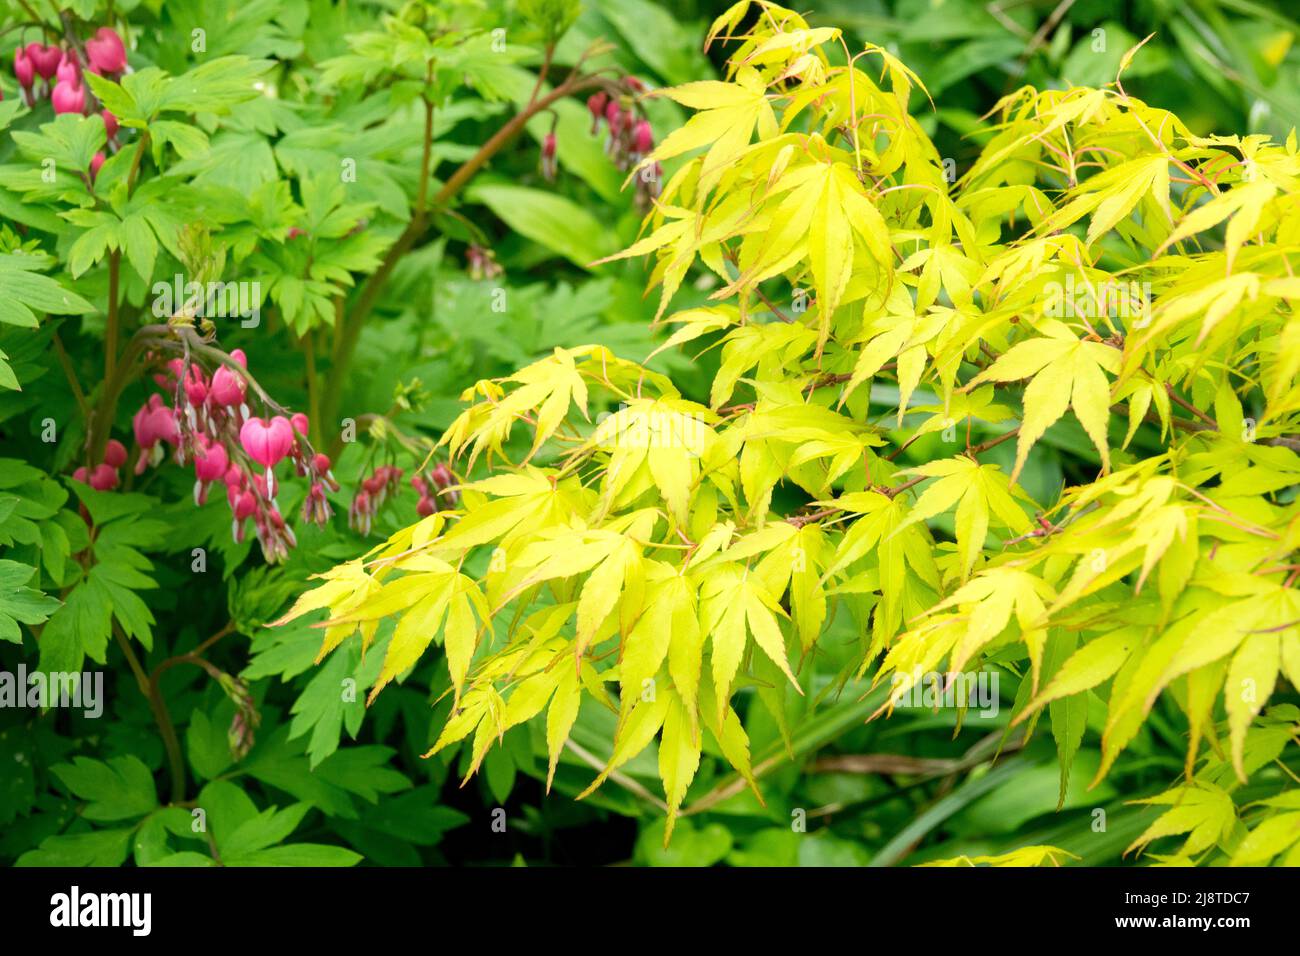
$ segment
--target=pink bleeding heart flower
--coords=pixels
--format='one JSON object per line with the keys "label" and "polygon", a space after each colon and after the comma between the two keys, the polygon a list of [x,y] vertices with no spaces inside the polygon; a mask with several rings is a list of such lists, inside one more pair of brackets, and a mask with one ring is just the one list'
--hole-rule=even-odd
{"label": "pink bleeding heart flower", "polygon": [[[197,506],[206,504],[209,488],[212,483],[225,477],[229,463],[227,452],[223,445],[199,435],[194,457],[196,479],[194,490],[194,499]],[[231,491],[228,486],[228,498]]]}
{"label": "pink bleeding heart flower", "polygon": [[548,133],[544,139],[540,155],[543,178],[552,183],[556,178],[558,170],[556,157],[557,153],[557,137],[553,131]]}
{"label": "pink bleeding heart flower", "polygon": [[110,139],[114,138],[120,127],[119,123],[115,115],[110,111],[106,109],[101,111],[101,117],[104,123],[107,137]]}
{"label": "pink bleeding heart flower", "polygon": [[592,117],[593,122],[592,129],[592,133],[596,132],[599,126],[599,122],[604,118],[606,106],[608,102],[608,95],[602,91],[592,94],[587,101],[587,107]]}
{"label": "pink bleeding heart flower", "polygon": [[364,535],[368,535],[370,531],[374,509],[370,495],[364,490],[360,490],[355,495],[349,508],[349,515],[348,519],[349,527]]}
{"label": "pink bleeding heart flower", "polygon": [[242,521],[254,515],[257,509],[257,503],[256,498],[251,490],[245,490],[237,497],[233,506],[234,517],[238,521]]}
{"label": "pink bleeding heart flower", "polygon": [[642,154],[648,153],[653,149],[654,141],[652,128],[649,122],[641,119],[636,125],[633,134],[633,146],[635,151]]}
{"label": "pink bleeding heart flower", "polygon": [[459,492],[447,490],[455,483],[456,479],[454,474],[445,463],[439,463],[429,474],[438,491],[438,495],[454,506],[459,499]]}
{"label": "pink bleeding heart flower", "polygon": [[225,478],[229,465],[229,459],[225,447],[218,442],[204,439],[196,450],[194,461],[196,475],[202,482],[213,482]]}
{"label": "pink bleeding heart flower", "polygon": [[434,482],[440,489],[445,488],[452,484],[454,480],[454,476],[446,464],[440,462],[431,472],[431,476]]}
{"label": "pink bleeding heart flower", "polygon": [[330,515],[330,510],[321,482],[312,482],[303,505],[302,514],[302,520],[315,523],[323,527],[326,523]]}
{"label": "pink bleeding heart flower", "polygon": [[338,491],[340,486],[331,473],[331,459],[323,453],[316,453],[312,461],[312,466],[316,475],[320,477],[321,482],[332,491]]}
{"label": "pink bleeding heart flower", "polygon": [[127,66],[127,57],[124,43],[116,31],[109,27],[101,27],[96,32],[95,37],[85,41],[85,49],[92,69],[101,74],[120,74]]}
{"label": "pink bleeding heart flower", "polygon": [[153,395],[150,400],[151,414],[154,430],[158,441],[165,442],[174,446],[179,444],[180,436],[175,413],[171,407],[167,406],[160,395]]}
{"label": "pink bleeding heart flower", "polygon": [[270,470],[289,453],[294,443],[293,427],[289,420],[281,416],[275,416],[268,422],[258,418],[250,418],[242,426],[240,432],[240,443],[252,459]]}
{"label": "pink bleeding heart flower", "polygon": [[70,50],[63,53],[56,71],[57,81],[80,84],[80,65],[75,51]]}
{"label": "pink bleeding heart flower", "polygon": [[102,167],[106,159],[105,155],[101,150],[93,155],[89,168],[89,172],[92,183],[96,180],[98,173]]}
{"label": "pink bleeding heart flower", "polygon": [[290,422],[295,430],[299,435],[306,436],[309,430],[309,419],[306,414],[299,412],[293,414],[290,418]]}
{"label": "pink bleeding heart flower", "polygon": [[103,491],[111,490],[117,486],[119,481],[117,469],[104,462],[94,468],[89,477],[89,485],[96,490]]}
{"label": "pink bleeding heart flower", "polygon": [[142,448],[152,447],[158,440],[154,433],[151,415],[155,406],[153,400],[158,396],[151,396],[149,401],[143,404],[133,417],[133,430],[136,441]]}
{"label": "pink bleeding heart flower", "polygon": [[156,464],[162,460],[163,454],[162,442],[177,445],[180,439],[179,431],[173,411],[163,403],[161,396],[154,394],[147,404],[139,409],[133,419],[133,429],[136,440],[143,451],[135,466],[135,473],[141,475],[149,463]]}
{"label": "pink bleeding heart flower", "polygon": [[235,541],[243,541],[244,533],[244,522],[257,514],[257,499],[252,492],[241,492],[230,506],[230,510],[234,513],[234,533]]}
{"label": "pink bleeding heart flower", "polygon": [[119,441],[115,439],[109,439],[106,445],[104,455],[104,463],[114,468],[118,468],[125,464],[128,456],[125,446]]}
{"label": "pink bleeding heart flower", "polygon": [[63,56],[61,48],[56,45],[43,46],[36,43],[30,43],[26,50],[28,58],[30,59],[37,74],[47,81],[55,76],[60,62]]}
{"label": "pink bleeding heart flower", "polygon": [[244,478],[243,473],[237,465],[231,464],[228,468],[223,479],[226,486],[228,501],[233,511],[237,499],[244,489]]}
{"label": "pink bleeding heart flower", "polygon": [[204,405],[209,389],[209,383],[201,368],[197,365],[191,364],[189,375],[185,378],[184,387],[187,398],[191,405],[198,407]]}
{"label": "pink bleeding heart flower", "polygon": [[35,78],[35,66],[26,48],[20,46],[15,49],[14,54],[15,63],[14,68],[15,75],[21,87],[25,90],[30,90]]}
{"label": "pink bleeding heart flower", "polygon": [[213,373],[209,393],[215,403],[225,406],[235,406],[243,403],[245,392],[245,383],[243,378],[226,365],[222,365]]}
{"label": "pink bleeding heart flower", "polygon": [[88,483],[88,475],[87,470],[83,465],[74,470],[72,477],[76,480],[83,483]]}
{"label": "pink bleeding heart flower", "polygon": [[437,511],[436,506],[427,495],[423,494],[419,497],[416,508],[417,514],[423,517],[427,517]]}
{"label": "pink bleeding heart flower", "polygon": [[55,87],[51,97],[54,108],[56,114],[80,113],[84,111],[86,97],[84,88],[75,82],[61,81]]}

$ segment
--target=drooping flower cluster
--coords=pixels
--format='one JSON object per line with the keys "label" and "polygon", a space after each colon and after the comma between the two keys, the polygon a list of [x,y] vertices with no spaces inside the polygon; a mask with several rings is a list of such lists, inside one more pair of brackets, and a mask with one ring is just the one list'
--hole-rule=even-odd
{"label": "drooping flower cluster", "polygon": [[[644,116],[639,115],[634,102],[625,106],[625,100],[644,93],[645,85],[637,77],[628,76],[622,81],[630,97],[612,96],[603,91],[593,94],[587,101],[588,110],[592,117],[592,134],[598,133],[602,124],[607,126],[606,151],[620,170],[632,169],[655,148],[653,127]],[[656,163],[636,176],[635,187],[635,199],[639,208],[647,208],[661,190],[662,168]]]}
{"label": "drooping flower cluster", "polygon": [[[82,55],[74,43],[52,44],[29,43],[14,50],[14,72],[19,84],[23,102],[31,109],[47,96],[56,114],[91,114],[97,106],[84,81],[83,69],[113,80],[130,71],[125,44],[118,32],[107,26],[99,28],[82,46],[86,63],[82,63]],[[117,150],[119,125],[116,117],[107,109],[101,109],[100,114],[106,130],[108,148],[112,153]],[[88,172],[92,182],[105,160],[104,152],[98,152],[92,160]]]}
{"label": "drooping flower cluster", "polygon": [[[349,508],[349,526],[362,534],[369,534],[374,518],[385,504],[399,493],[404,470],[393,465],[386,464],[376,467],[370,475],[362,481]],[[458,481],[445,462],[439,463],[425,475],[417,473],[410,478],[410,485],[419,495],[416,506],[417,513],[424,517],[444,508],[453,507],[458,499],[458,493],[448,489]]]}
{"label": "drooping flower cluster", "polygon": [[443,508],[455,506],[459,499],[458,491],[450,490],[456,479],[446,463],[439,463],[429,473],[427,478],[419,474],[413,475],[409,482],[418,492],[417,513],[425,517]]}
{"label": "drooping flower cluster", "polygon": [[[332,513],[324,492],[338,490],[329,457],[312,449],[308,439],[309,421],[305,414],[253,416],[248,405],[247,357],[237,348],[210,373],[197,362],[175,358],[166,363],[166,372],[155,375],[155,383],[171,392],[172,405],[155,392],[135,414],[132,426],[138,450],[134,468],[136,475],[163,462],[169,445],[177,465],[192,464],[195,472],[194,499],[198,506],[206,503],[212,485],[223,483],[232,517],[232,537],[242,542],[250,520],[268,563],[284,560],[297,541],[277,502],[276,466],[287,459],[292,463],[296,474],[308,480],[308,491],[302,507],[302,520],[324,526]],[[92,486],[110,481],[101,464],[89,476]],[[121,449],[119,464],[126,462],[126,450],[117,442],[108,443]],[[116,484],[116,470],[112,473],[112,486]],[[106,465],[114,461],[106,454]]]}
{"label": "drooping flower cluster", "polygon": [[[592,117],[592,135],[598,134],[602,124],[606,125],[608,133],[605,144],[605,151],[620,170],[632,169],[654,149],[655,141],[652,125],[638,110],[636,99],[645,92],[645,84],[634,76],[625,76],[620,86],[594,93],[587,99],[587,108]],[[643,170],[636,176],[635,199],[639,208],[646,209],[661,191],[662,169],[656,164]],[[551,129],[543,138],[539,161],[539,169],[544,181],[554,182],[558,175],[557,154],[558,143],[554,122]]]}
{"label": "drooping flower cluster", "polygon": [[498,263],[492,250],[476,244],[471,243],[466,249],[466,258],[471,278],[475,281],[496,278],[504,273],[504,268]]}
{"label": "drooping flower cluster", "polygon": [[227,742],[231,755],[237,760],[242,760],[252,748],[255,741],[255,732],[261,722],[261,716],[246,681],[219,671],[218,683],[236,707],[227,734]]}
{"label": "drooping flower cluster", "polygon": [[127,449],[117,439],[110,439],[106,444],[102,461],[89,470],[84,466],[79,467],[73,472],[73,477],[99,491],[112,490],[118,486],[120,479],[118,469],[128,461]]}
{"label": "drooping flower cluster", "polygon": [[349,507],[349,526],[363,535],[369,534],[373,519],[388,498],[397,493],[404,470],[392,465],[385,464],[377,467],[367,478],[363,479]]}

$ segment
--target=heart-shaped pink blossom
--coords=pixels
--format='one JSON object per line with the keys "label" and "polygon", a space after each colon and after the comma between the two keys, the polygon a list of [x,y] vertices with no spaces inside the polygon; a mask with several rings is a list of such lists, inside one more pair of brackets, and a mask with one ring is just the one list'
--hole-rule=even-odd
{"label": "heart-shaped pink blossom", "polygon": [[22,46],[15,48],[14,54],[15,62],[14,68],[16,77],[22,89],[30,89],[33,83],[35,74],[35,66],[26,49]]}
{"label": "heart-shaped pink blossom", "polygon": [[220,405],[229,406],[238,405],[244,401],[245,383],[241,376],[225,365],[221,365],[213,374],[209,392],[213,401]]}
{"label": "heart-shaped pink blossom", "polygon": [[294,443],[293,425],[282,416],[275,416],[268,422],[255,418],[248,419],[240,429],[240,443],[251,458],[268,469],[272,468],[290,452]]}
{"label": "heart-shaped pink blossom", "polygon": [[203,406],[209,389],[209,383],[201,368],[197,365],[191,364],[189,374],[184,381],[184,389],[189,403],[194,406]]}
{"label": "heart-shaped pink blossom", "polygon": [[156,394],[150,397],[150,401],[140,408],[133,419],[133,429],[137,443],[146,451],[164,441],[172,445],[179,444],[179,431],[173,410],[165,404],[160,396]]}
{"label": "heart-shaped pink blossom", "polygon": [[133,431],[137,444],[144,449],[151,448],[159,439],[155,432],[155,427],[152,415],[156,406],[151,398],[149,402],[142,406],[133,417]]}
{"label": "heart-shaped pink blossom", "polygon": [[92,69],[99,74],[116,74],[122,72],[127,64],[126,50],[122,40],[116,31],[108,27],[102,27],[97,30],[94,38],[88,39],[85,43],[86,52]]}
{"label": "heart-shaped pink blossom", "polygon": [[128,455],[126,449],[121,442],[115,439],[109,439],[106,444],[104,455],[104,463],[114,468],[120,467],[126,463]]}
{"label": "heart-shaped pink blossom", "polygon": [[221,443],[208,441],[202,444],[196,449],[194,460],[196,476],[200,481],[207,482],[217,481],[225,476],[229,463],[228,456],[225,448]]}
{"label": "heart-shaped pink blossom", "polygon": [[642,154],[647,154],[653,149],[654,141],[652,128],[648,121],[642,120],[635,125],[633,132],[633,147],[636,152]]}
{"label": "heart-shaped pink blossom", "polygon": [[64,80],[59,82],[54,88],[51,98],[56,114],[71,114],[80,113],[84,110],[86,99],[85,88],[76,83]]}
{"label": "heart-shaped pink blossom", "polygon": [[81,81],[80,68],[80,63],[74,51],[67,51],[63,55],[56,70],[56,77],[59,82],[66,82],[79,85]]}
{"label": "heart-shaped pink blossom", "polygon": [[63,56],[63,52],[59,46],[55,45],[43,46],[32,42],[26,49],[27,56],[31,61],[35,70],[43,79],[48,80],[55,76],[58,66]]}
{"label": "heart-shaped pink blossom", "polygon": [[100,463],[90,474],[88,483],[93,488],[100,491],[105,491],[113,489],[118,485],[119,479],[117,469],[105,463]]}
{"label": "heart-shaped pink blossom", "polygon": [[256,499],[251,491],[244,491],[235,501],[232,508],[236,521],[242,521],[253,515],[257,509],[257,504]]}

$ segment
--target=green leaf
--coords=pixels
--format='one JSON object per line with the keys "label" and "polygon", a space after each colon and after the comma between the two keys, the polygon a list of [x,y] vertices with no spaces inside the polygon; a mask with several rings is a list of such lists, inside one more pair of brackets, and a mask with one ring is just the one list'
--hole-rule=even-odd
{"label": "green leaf", "polygon": [[38,848],[22,854],[13,865],[23,867],[117,867],[127,859],[132,833],[131,829],[110,830],[98,830],[82,833],[51,836],[43,840]]}
{"label": "green leaf", "polygon": [[35,573],[37,569],[6,559],[0,559],[0,639],[22,644],[22,636],[17,623],[30,625],[43,623],[61,606],[58,600],[25,585]]}
{"label": "green leaf", "polygon": [[55,765],[51,770],[75,796],[87,802],[83,815],[88,820],[107,822],[137,818],[151,812],[158,804],[153,778],[148,768],[134,756],[128,755],[110,758],[107,763],[84,757],[75,757],[72,763]]}
{"label": "green leaf", "polygon": [[613,251],[608,229],[588,211],[567,198],[548,192],[527,187],[501,184],[481,184],[470,188],[469,199],[485,204],[513,230],[585,268],[590,268],[592,263]]}

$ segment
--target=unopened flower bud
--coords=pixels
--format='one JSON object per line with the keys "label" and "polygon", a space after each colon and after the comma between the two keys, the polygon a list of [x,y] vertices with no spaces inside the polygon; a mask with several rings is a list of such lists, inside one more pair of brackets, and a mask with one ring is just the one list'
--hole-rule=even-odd
{"label": "unopened flower bud", "polygon": [[552,131],[548,133],[544,139],[541,152],[541,170],[543,178],[549,182],[554,182],[558,172],[556,156],[557,148],[556,134]]}
{"label": "unopened flower bud", "polygon": [[34,81],[35,73],[35,66],[25,47],[18,46],[14,52],[15,64],[14,69],[16,77],[21,88],[26,91],[30,89]]}
{"label": "unopened flower bud", "polygon": [[636,152],[643,155],[648,153],[653,149],[654,141],[652,128],[649,122],[643,119],[635,125],[633,133],[633,147]]}
{"label": "unopened flower bud", "polygon": [[592,118],[592,133],[594,134],[597,130],[601,121],[605,115],[605,111],[608,100],[608,95],[602,91],[594,94],[587,99],[587,107]]}

